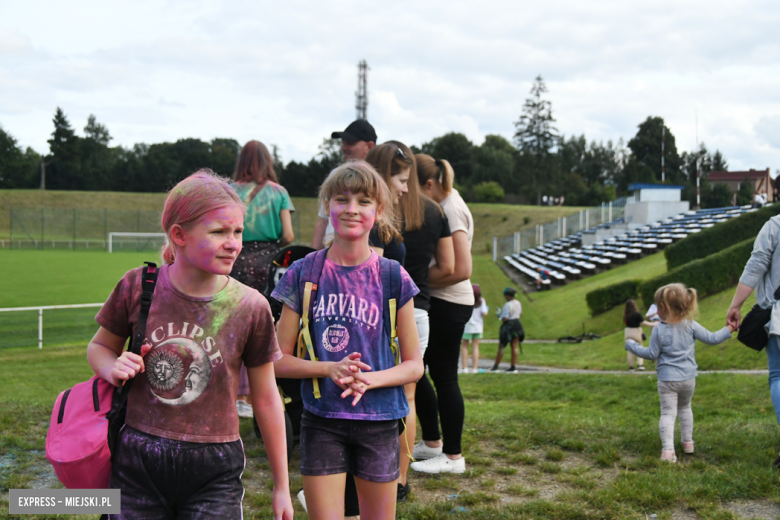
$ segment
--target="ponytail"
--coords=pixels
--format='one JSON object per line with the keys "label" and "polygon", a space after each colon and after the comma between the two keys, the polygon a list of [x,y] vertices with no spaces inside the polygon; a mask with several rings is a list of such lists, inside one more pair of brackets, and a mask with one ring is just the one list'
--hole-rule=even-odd
{"label": "ponytail", "polygon": [[657,306],[663,305],[670,317],[678,319],[693,319],[698,313],[698,300],[697,291],[693,288],[688,288],[678,282],[661,287],[656,291],[654,299]]}
{"label": "ponytail", "polygon": [[429,155],[425,154],[415,154],[417,165],[417,171],[419,183],[422,186],[426,184],[428,180],[432,180],[439,185],[441,189],[445,194],[449,195],[452,191],[454,180],[454,171],[449,162],[443,159],[435,159]]}

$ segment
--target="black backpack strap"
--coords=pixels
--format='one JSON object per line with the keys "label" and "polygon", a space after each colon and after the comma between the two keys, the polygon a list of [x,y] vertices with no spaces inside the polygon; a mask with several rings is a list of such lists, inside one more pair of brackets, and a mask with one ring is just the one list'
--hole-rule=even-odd
{"label": "black backpack strap", "polygon": [[[146,337],[145,330],[159,271],[157,264],[150,262],[145,262],[146,266],[143,271],[142,282],[141,306],[135,332],[131,340],[128,350],[139,355],[141,351],[141,347]],[[108,442],[110,450],[113,454],[117,436],[125,422],[126,406],[127,399],[134,380],[132,377],[122,386],[115,388],[113,396],[111,409],[107,415],[109,423],[108,432]]]}
{"label": "black backpack strap", "polygon": [[153,295],[155,288],[159,270],[156,264],[152,262],[144,262],[148,266],[143,269],[142,284],[142,293],[140,298],[141,306],[134,336],[130,346],[130,351],[136,354],[140,355],[141,347],[146,336],[146,326]]}

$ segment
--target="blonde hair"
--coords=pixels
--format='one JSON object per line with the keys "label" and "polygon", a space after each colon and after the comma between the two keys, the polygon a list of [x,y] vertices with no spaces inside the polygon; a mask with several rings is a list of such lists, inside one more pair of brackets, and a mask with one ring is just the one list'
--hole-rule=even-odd
{"label": "blonde hair", "polygon": [[454,171],[448,161],[443,159],[435,159],[429,155],[425,154],[416,154],[417,173],[420,186],[425,185],[427,181],[432,179],[435,183],[439,184],[441,189],[445,194],[449,195],[452,191],[454,179]]}
{"label": "blonde hair", "polygon": [[654,296],[655,304],[659,307],[664,306],[668,315],[673,318],[682,320],[685,319],[692,319],[698,314],[698,308],[697,291],[692,288],[686,288],[685,285],[678,283],[672,283],[664,286],[658,289]]}
{"label": "blonde hair", "polygon": [[187,229],[195,225],[198,219],[211,210],[232,205],[237,205],[245,212],[245,205],[238,195],[231,187],[227,179],[216,174],[211,169],[203,168],[189,176],[180,182],[168,193],[161,219],[161,225],[168,237],[162,249],[161,254],[164,263],[173,265],[176,255],[176,246],[171,239],[170,233],[175,224]]}
{"label": "blonde hair", "polygon": [[377,203],[377,218],[376,222],[380,236],[384,241],[386,237],[394,237],[398,232],[395,223],[393,207],[389,188],[383,179],[370,164],[362,160],[344,163],[333,170],[320,187],[319,196],[319,205],[326,205],[334,195],[349,192],[355,194],[364,194]]}

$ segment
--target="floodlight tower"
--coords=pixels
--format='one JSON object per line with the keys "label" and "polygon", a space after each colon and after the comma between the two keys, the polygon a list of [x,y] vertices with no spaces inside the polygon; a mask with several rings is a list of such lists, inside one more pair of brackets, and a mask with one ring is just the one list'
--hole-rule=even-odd
{"label": "floodlight tower", "polygon": [[368,98],[367,93],[367,74],[368,68],[366,60],[361,60],[358,65],[358,89],[356,93],[356,119],[367,120],[367,115]]}

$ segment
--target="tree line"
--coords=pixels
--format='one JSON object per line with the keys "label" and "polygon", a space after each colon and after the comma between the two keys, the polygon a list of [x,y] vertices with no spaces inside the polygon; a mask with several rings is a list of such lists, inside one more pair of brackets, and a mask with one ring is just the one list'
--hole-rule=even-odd
{"label": "tree line", "polygon": [[[625,145],[623,140],[602,142],[588,141],[584,135],[565,137],[556,131],[551,102],[543,97],[547,90],[542,77],[537,77],[517,122],[513,142],[499,135],[487,135],[482,144],[474,144],[462,133],[451,132],[411,148],[415,152],[449,160],[456,173],[456,186],[467,200],[475,201],[541,204],[544,196],[563,197],[567,205],[593,206],[626,194],[628,186],[633,182],[660,183],[662,178],[661,150],[663,145],[665,183],[684,185],[683,197],[696,205],[696,163],[701,173],[702,207],[727,206],[732,196],[725,184],[710,185],[706,178],[709,171],[728,170],[728,164],[720,151],[710,152],[703,143],[699,150],[679,153],[673,134],[660,117],[649,117],[638,125],[637,133]],[[42,155],[30,148],[23,150],[12,136],[0,126],[0,189],[40,188],[43,164],[46,189],[146,192],[164,192],[199,167],[208,167],[223,175],[231,175],[241,146],[234,138],[216,138],[208,142],[192,138],[181,139],[173,143],[137,144],[130,148],[109,145],[112,138],[107,128],[91,114],[81,136],[77,135],[63,111],[58,107],[53,119],[54,129],[49,140],[49,153]],[[307,162],[283,161],[276,146],[271,145],[277,174],[291,195],[313,197],[325,176],[340,162],[339,141],[324,139],[317,154]],[[743,183],[738,202],[749,203],[751,196],[747,183]]]}

